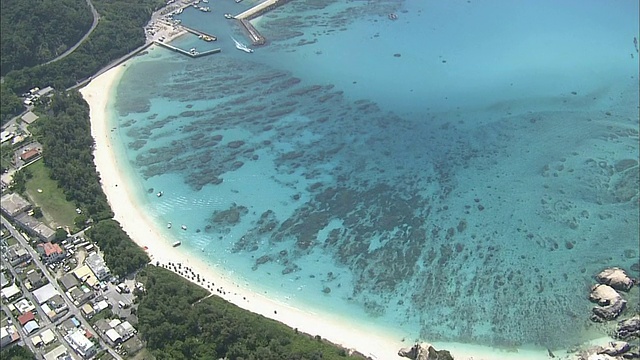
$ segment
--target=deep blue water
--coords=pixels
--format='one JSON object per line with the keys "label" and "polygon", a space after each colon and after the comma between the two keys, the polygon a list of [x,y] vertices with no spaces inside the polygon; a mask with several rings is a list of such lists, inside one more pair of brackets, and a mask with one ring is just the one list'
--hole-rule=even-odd
{"label": "deep blue water", "polygon": [[[235,50],[231,36],[248,41],[236,24],[221,17],[224,12],[236,13],[256,2],[246,0],[240,4],[211,1],[211,14],[188,8],[180,17],[184,24],[218,35],[218,42],[208,45],[190,35],[173,42],[182,48],[222,47],[222,53],[193,60],[158,47],[130,62],[116,93],[115,142],[131,163],[131,182],[140,190],[141,204],[155,217],[158,226],[180,240],[194,254],[267,291],[280,300],[339,313],[427,341],[453,341],[495,346],[569,346],[600,334],[588,321],[591,306],[585,296],[594,274],[606,266],[621,266],[637,277],[631,266],[638,259],[638,55],[632,40],[638,36],[638,1],[603,2],[599,1],[293,1],[254,22],[270,42],[249,54]],[[186,225],[189,230],[166,229],[166,222]]]}

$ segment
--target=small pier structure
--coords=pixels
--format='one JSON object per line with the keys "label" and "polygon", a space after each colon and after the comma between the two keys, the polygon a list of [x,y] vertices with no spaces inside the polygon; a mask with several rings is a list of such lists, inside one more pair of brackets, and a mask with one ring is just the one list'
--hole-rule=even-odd
{"label": "small pier structure", "polygon": [[210,38],[214,41],[218,40],[217,39],[217,37],[213,35],[203,32],[202,31],[187,27],[188,26],[181,25],[181,27],[185,29],[187,31],[200,37],[202,37],[206,36]]}
{"label": "small pier structure", "polygon": [[221,52],[221,49],[219,48],[214,49],[201,52],[191,52],[162,42],[157,41],[153,43],[161,46],[171,50],[182,54],[188,56],[192,58],[196,58]]}
{"label": "small pier structure", "polygon": [[252,45],[256,46],[265,44],[266,40],[250,22],[250,20],[259,16],[273,9],[290,1],[291,0],[265,0],[259,4],[235,16],[247,33],[252,42]]}

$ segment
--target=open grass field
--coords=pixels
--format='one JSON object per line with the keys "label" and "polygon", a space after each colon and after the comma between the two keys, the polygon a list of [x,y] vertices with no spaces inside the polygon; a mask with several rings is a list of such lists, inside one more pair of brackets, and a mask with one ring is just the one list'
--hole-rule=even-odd
{"label": "open grass field", "polygon": [[42,221],[54,229],[58,226],[68,226],[74,229],[74,219],[77,215],[74,204],[66,200],[64,193],[57,185],[57,181],[50,179],[47,169],[41,159],[28,166],[34,176],[26,182],[27,195],[36,205],[40,207],[44,215]]}

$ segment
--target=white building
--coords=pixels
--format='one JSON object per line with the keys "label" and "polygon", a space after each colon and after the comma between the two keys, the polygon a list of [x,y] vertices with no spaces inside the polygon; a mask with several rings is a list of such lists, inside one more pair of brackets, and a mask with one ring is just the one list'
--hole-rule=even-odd
{"label": "white building", "polygon": [[86,338],[82,330],[77,330],[65,336],[65,339],[74,350],[79,355],[84,358],[89,358],[96,354],[97,350],[93,342]]}
{"label": "white building", "polygon": [[94,274],[97,279],[101,281],[106,279],[110,276],[110,271],[104,262],[101,256],[97,253],[93,252],[85,259],[85,263],[91,270]]}

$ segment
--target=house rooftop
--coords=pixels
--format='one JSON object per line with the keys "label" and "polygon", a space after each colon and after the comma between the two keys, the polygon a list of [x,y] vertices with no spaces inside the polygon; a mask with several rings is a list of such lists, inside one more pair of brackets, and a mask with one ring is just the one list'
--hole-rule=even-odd
{"label": "house rooftop", "polygon": [[28,209],[31,205],[30,203],[19,195],[15,193],[8,193],[10,194],[3,195],[0,199],[0,204],[2,211],[12,217]]}
{"label": "house rooftop", "polygon": [[21,325],[23,326],[30,321],[34,320],[35,319],[34,314],[30,311],[29,311],[25,313],[19,316],[18,315],[18,320]]}
{"label": "house rooftop", "polygon": [[39,118],[36,114],[31,111],[29,111],[20,118],[25,122],[25,123],[30,124],[32,123]]}

